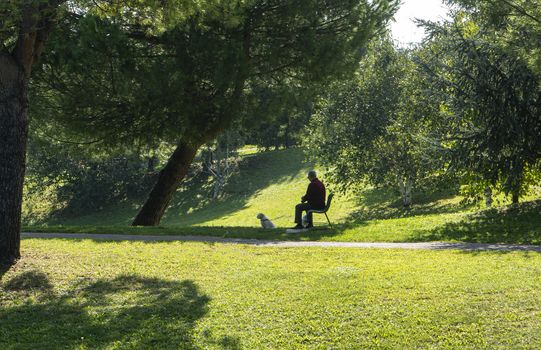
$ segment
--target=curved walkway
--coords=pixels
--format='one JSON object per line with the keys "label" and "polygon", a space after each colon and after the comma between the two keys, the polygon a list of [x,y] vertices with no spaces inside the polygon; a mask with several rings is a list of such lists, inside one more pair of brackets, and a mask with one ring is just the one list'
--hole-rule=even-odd
{"label": "curved walkway", "polygon": [[178,236],[164,235],[160,236],[150,235],[97,234],[81,233],[34,233],[22,232],[22,238],[49,238],[72,239],[85,239],[115,241],[172,241],[193,242],[216,243],[243,244],[261,247],[313,247],[366,248],[391,249],[446,250],[479,251],[530,251],[541,252],[541,246],[500,244],[434,242],[405,243],[377,242],[372,243],[368,242],[334,242],[312,241],[280,241],[249,239],[231,238],[224,238],[208,236]]}

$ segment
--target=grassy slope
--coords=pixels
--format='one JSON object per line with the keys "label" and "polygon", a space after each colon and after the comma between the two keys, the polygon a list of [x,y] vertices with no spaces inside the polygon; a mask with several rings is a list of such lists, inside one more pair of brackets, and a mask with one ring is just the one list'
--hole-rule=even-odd
{"label": "grassy slope", "polygon": [[[225,226],[258,227],[260,222],[256,218],[257,213],[263,212],[279,226],[291,226],[293,208],[305,191],[307,186],[306,173],[313,165],[305,161],[301,150],[293,149],[245,155],[240,164],[239,171],[233,176],[225,190],[225,195],[218,200],[212,201],[207,197],[210,191],[208,183],[196,181],[185,183],[180,188],[162,220],[162,226]],[[48,224],[77,225],[128,225],[138,210],[136,206],[130,203],[122,203],[117,206],[83,216],[52,219]],[[338,197],[333,206],[333,220],[343,220],[356,206],[350,198]]]}
{"label": "grassy slope", "polygon": [[[396,194],[368,188],[358,197],[337,195],[329,214],[333,222],[338,224],[335,230],[326,229],[324,216],[316,215],[315,219],[319,229],[297,235],[286,235],[283,230],[269,231],[258,230],[259,222],[255,217],[258,212],[264,212],[280,227],[292,226],[293,208],[305,190],[307,183],[304,173],[314,165],[305,162],[301,150],[285,150],[245,156],[241,163],[239,173],[231,179],[224,197],[216,201],[208,200],[208,184],[193,182],[185,184],[178,192],[163,220],[161,228],[132,228],[127,226],[136,211],[136,207],[127,203],[90,215],[53,221],[48,224],[64,226],[27,227],[26,230],[39,231],[89,232],[148,234],[186,234],[275,239],[304,239],[338,241],[427,241],[431,240],[541,244],[541,201],[528,202],[515,209],[504,208],[476,213],[476,208],[460,206],[460,198],[445,192],[428,195],[417,195],[414,206],[408,210],[399,209]],[[540,198],[538,194],[528,199]]]}
{"label": "grassy slope", "polygon": [[541,255],[534,253],[468,253],[456,251],[421,251],[332,249],[276,249],[217,244],[124,242],[120,243],[58,240],[23,240],[23,259],[0,281],[0,321],[0,345],[1,349],[107,349],[148,348],[171,349],[400,349],[404,348],[503,349],[537,349],[541,347]]}

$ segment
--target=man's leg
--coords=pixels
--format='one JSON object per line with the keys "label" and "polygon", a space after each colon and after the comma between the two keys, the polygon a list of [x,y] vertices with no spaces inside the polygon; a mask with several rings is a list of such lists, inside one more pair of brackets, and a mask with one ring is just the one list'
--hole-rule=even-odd
{"label": "man's leg", "polygon": [[312,226],[313,228],[313,215],[310,211],[310,213],[307,213],[307,221],[308,219],[307,227],[311,228]]}
{"label": "man's leg", "polygon": [[301,203],[295,206],[295,223],[298,225],[302,225],[302,212],[305,211],[310,210],[311,206],[307,203]]}

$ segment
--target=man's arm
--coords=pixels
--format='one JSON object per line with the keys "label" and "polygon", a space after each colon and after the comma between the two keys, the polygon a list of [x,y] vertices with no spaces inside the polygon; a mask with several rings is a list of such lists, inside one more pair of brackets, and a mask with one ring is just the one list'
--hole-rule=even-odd
{"label": "man's arm", "polygon": [[314,184],[310,183],[307,188],[306,194],[302,197],[301,196],[301,201],[304,202],[308,201],[311,196],[313,192],[313,185]]}

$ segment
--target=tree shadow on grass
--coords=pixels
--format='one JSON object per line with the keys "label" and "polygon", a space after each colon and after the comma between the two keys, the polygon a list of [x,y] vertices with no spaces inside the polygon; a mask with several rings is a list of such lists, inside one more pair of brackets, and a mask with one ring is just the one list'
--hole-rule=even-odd
{"label": "tree shadow on grass", "polygon": [[37,291],[41,293],[49,294],[53,292],[53,287],[49,280],[47,275],[39,271],[33,270],[23,273],[12,278],[4,284],[3,289],[7,291],[22,293],[31,293]]}
{"label": "tree shadow on grass", "polygon": [[352,223],[357,223],[372,220],[384,220],[388,219],[410,217],[422,215],[455,213],[467,209],[468,205],[459,203],[452,201],[447,201],[457,196],[456,191],[450,189],[417,193],[413,199],[413,203],[409,208],[405,208],[402,204],[399,194],[391,190],[380,188],[371,188],[362,191],[359,197],[358,206],[362,208],[354,212],[348,217],[346,221]]}
{"label": "tree shadow on grass", "polygon": [[507,207],[502,209],[495,209],[485,210],[468,216],[464,219],[458,222],[451,222],[430,231],[423,231],[416,233],[409,241],[447,241],[451,240],[478,243],[534,244],[535,245],[541,245],[541,200],[538,200]]}
{"label": "tree shadow on grass", "polygon": [[[66,291],[55,292],[51,283],[44,273],[37,271],[28,271],[14,277],[4,283],[0,289],[6,295],[3,299],[25,300],[15,304],[0,304],[0,348],[26,349],[103,348],[121,348],[198,349],[202,348],[194,340],[194,329],[196,322],[207,314],[209,297],[201,293],[194,281],[186,280],[181,282],[127,275],[93,281],[81,280]],[[228,336],[216,338],[208,331],[202,340],[205,344],[226,349],[238,349],[240,344],[237,338]]]}

